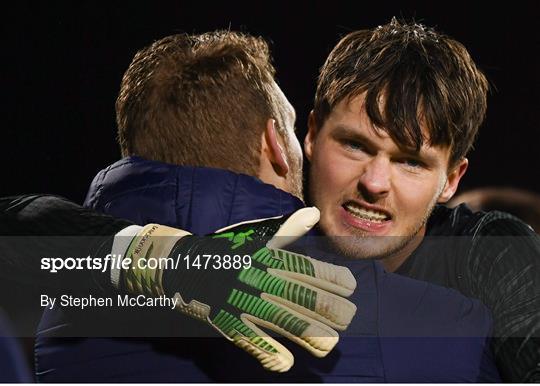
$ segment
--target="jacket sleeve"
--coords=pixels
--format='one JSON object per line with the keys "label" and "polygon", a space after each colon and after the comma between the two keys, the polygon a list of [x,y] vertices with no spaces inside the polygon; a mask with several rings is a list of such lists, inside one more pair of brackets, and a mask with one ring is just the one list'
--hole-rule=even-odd
{"label": "jacket sleeve", "polygon": [[53,273],[42,267],[42,259],[53,257],[57,259],[80,258],[105,255],[110,253],[114,236],[117,232],[131,224],[130,222],[103,215],[81,207],[63,198],[46,195],[27,195],[12,197],[0,198],[0,277],[4,280],[14,280],[20,283],[36,284],[45,288],[79,291],[110,291],[110,287],[108,273],[100,270],[63,270]]}
{"label": "jacket sleeve", "polygon": [[540,237],[528,226],[516,218],[501,212],[491,212],[473,229],[472,246],[467,261],[469,265],[468,269],[472,295],[482,300],[492,311],[494,322],[493,350],[498,367],[504,382],[540,382]]}

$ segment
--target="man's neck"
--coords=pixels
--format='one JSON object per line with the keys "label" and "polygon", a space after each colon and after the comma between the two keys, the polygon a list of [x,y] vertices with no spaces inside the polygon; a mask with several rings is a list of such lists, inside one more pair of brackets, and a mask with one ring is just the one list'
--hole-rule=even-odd
{"label": "man's neck", "polygon": [[422,241],[426,232],[426,226],[424,225],[419,231],[405,246],[395,253],[381,260],[383,266],[387,272],[395,272],[407,259],[416,249]]}

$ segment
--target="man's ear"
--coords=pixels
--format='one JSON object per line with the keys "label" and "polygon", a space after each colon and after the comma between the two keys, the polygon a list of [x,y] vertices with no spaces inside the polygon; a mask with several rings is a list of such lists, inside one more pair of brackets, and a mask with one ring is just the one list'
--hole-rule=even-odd
{"label": "man's ear", "polygon": [[304,143],[304,149],[307,159],[311,161],[313,151],[314,143],[316,138],[317,132],[317,127],[313,110],[309,113],[308,122],[308,132],[305,138]]}
{"label": "man's ear", "polygon": [[265,129],[263,140],[264,142],[263,146],[266,150],[266,154],[276,174],[281,177],[286,177],[289,171],[289,167],[286,154],[281,144],[279,143],[277,130],[275,126],[275,119],[268,119]]}
{"label": "man's ear", "polygon": [[465,173],[468,167],[468,159],[463,157],[459,162],[449,173],[447,177],[447,181],[443,190],[440,196],[439,195],[438,203],[446,203],[455,193],[458,187],[459,183],[461,179]]}

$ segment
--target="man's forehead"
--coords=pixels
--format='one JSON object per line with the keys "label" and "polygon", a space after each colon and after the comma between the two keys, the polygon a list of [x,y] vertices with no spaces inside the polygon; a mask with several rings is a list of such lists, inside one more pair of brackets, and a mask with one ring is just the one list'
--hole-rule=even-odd
{"label": "man's forehead", "polygon": [[[350,113],[356,114],[360,114],[365,111],[366,107],[366,99],[367,91],[357,95],[350,95],[343,98],[336,104],[333,110],[337,110]],[[377,104],[380,111],[384,111],[386,96],[385,94],[381,94],[377,100]]]}

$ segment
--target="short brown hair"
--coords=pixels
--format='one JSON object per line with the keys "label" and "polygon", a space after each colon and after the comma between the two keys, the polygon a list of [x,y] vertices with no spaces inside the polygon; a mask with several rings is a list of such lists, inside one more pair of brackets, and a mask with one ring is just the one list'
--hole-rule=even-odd
{"label": "short brown hair", "polygon": [[[365,106],[367,114],[374,125],[387,133],[398,144],[418,151],[426,139],[422,134],[420,122],[427,124],[430,146],[449,146],[451,150],[450,165],[454,164],[470,151],[486,111],[486,97],[489,82],[475,64],[462,44],[423,25],[401,23],[394,18],[391,22],[371,30],[355,31],[345,36],[332,51],[321,70],[315,98],[314,111],[316,124],[320,128],[334,107],[345,98],[352,98],[366,92]],[[384,108],[379,107],[382,99]]]}
{"label": "short brown hair", "polygon": [[198,35],[180,34],[166,37],[138,52],[123,77],[120,92],[116,102],[118,138],[123,156],[137,155],[145,158],[174,164],[223,168],[237,172],[255,175],[259,167],[260,138],[268,118],[274,117],[279,121],[278,104],[273,87],[275,70],[271,64],[268,45],[263,39],[230,31],[217,31]]}

